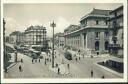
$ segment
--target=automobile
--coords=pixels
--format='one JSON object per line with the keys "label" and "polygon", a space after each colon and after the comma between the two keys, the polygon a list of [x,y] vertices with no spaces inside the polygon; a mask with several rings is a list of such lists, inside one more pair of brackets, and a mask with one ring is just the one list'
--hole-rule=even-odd
{"label": "automobile", "polygon": [[70,52],[66,51],[64,54],[65,58],[69,60],[72,60],[72,54]]}

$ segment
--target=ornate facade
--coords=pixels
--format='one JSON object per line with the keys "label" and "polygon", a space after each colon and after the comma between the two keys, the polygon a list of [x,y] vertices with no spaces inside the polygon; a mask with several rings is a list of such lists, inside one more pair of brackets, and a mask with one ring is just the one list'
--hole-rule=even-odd
{"label": "ornate facade", "polygon": [[25,41],[24,43],[27,45],[45,45],[46,43],[46,28],[42,26],[31,26],[25,30],[24,34],[25,38],[24,37]]}
{"label": "ornate facade", "polygon": [[110,17],[108,21],[109,21],[109,29],[113,31],[110,32],[110,44],[109,49],[110,47],[110,53],[121,56],[123,56],[123,39],[124,41],[123,37],[124,33],[123,35],[123,6],[121,6],[117,8],[116,9],[111,11],[110,14],[111,17]]}
{"label": "ornate facade", "polygon": [[108,24],[107,19],[109,18],[109,14],[110,10],[105,10],[93,9],[90,13],[81,18],[80,23],[80,25],[71,25],[67,28],[64,30],[65,34],[65,42],[66,46],[69,46],[75,49],[80,50],[84,52],[86,52],[86,54],[89,54],[85,51],[91,51],[91,53],[95,54],[99,54],[104,52],[108,52],[109,38],[108,28]]}

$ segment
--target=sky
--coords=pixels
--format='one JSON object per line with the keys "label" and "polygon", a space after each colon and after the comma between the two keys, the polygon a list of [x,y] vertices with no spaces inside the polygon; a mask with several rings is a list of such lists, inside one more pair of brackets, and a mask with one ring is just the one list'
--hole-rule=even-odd
{"label": "sky", "polygon": [[10,3],[12,4],[4,4],[3,11],[3,15],[6,21],[6,28],[5,32],[6,36],[10,34],[11,32],[15,31],[19,31],[24,32],[29,26],[33,25],[37,25],[46,27],[48,37],[52,37],[52,28],[50,26],[50,22],[51,24],[54,20],[55,24],[56,22],[55,33],[62,32],[63,32],[65,28],[69,26],[70,24],[74,24],[76,25],[80,24],[79,22],[82,17],[92,11],[93,8],[100,9],[108,10],[112,10],[122,5],[123,4],[117,3],[83,3],[50,3],[32,4],[14,4]]}

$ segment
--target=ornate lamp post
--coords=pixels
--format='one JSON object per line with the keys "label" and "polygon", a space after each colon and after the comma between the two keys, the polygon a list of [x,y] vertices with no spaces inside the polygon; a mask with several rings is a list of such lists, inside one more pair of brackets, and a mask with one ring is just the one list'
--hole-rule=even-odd
{"label": "ornate lamp post", "polygon": [[53,44],[52,45],[53,47],[52,50],[53,48],[52,53],[52,67],[54,67],[54,27],[56,27],[56,25],[53,20],[53,23],[50,24],[51,27],[53,27]]}

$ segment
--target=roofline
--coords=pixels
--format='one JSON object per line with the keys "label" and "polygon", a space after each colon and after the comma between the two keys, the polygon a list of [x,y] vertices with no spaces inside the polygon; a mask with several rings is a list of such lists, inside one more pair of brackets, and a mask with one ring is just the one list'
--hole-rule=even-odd
{"label": "roofline", "polygon": [[109,18],[111,16],[102,15],[90,14],[89,14],[85,16],[80,19],[80,22],[85,19],[90,18],[88,17],[92,17],[105,18]]}
{"label": "roofline", "polygon": [[112,13],[121,9],[123,9],[123,5],[109,12]]}

